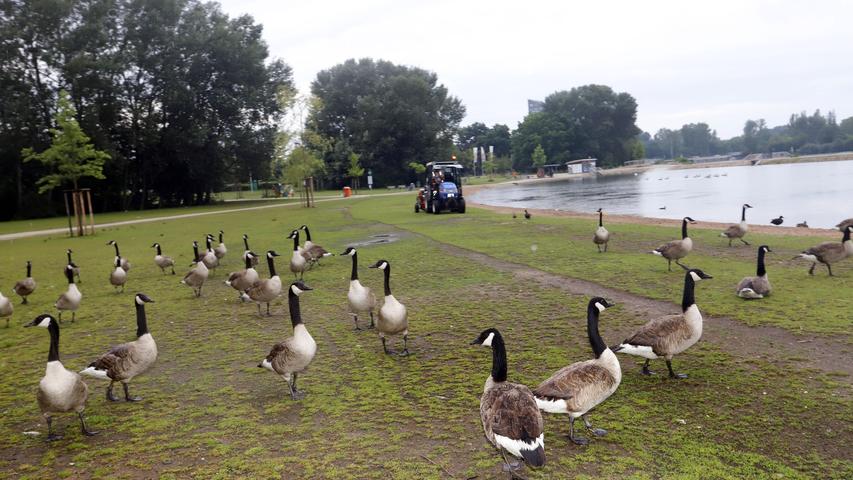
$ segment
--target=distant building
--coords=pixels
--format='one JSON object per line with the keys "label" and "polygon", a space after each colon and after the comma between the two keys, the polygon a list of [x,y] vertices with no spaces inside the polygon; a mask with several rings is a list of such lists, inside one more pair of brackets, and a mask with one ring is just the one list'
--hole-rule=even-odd
{"label": "distant building", "polygon": [[542,112],[544,109],[545,103],[542,101],[528,99],[528,114]]}
{"label": "distant building", "polygon": [[569,173],[571,174],[590,173],[595,171],[596,167],[597,159],[593,158],[588,158],[566,162],[565,164]]}
{"label": "distant building", "polygon": [[792,156],[790,152],[786,151],[775,151],[777,152],[772,152],[771,157],[772,158],[787,158]]}
{"label": "distant building", "polygon": [[723,155],[701,156],[696,156],[688,158],[693,164],[706,163],[719,162],[731,160],[732,158],[730,155],[727,154]]}
{"label": "distant building", "polygon": [[651,165],[663,161],[663,159],[655,158],[644,158],[642,159],[632,160],[624,162],[624,166],[640,166]]}

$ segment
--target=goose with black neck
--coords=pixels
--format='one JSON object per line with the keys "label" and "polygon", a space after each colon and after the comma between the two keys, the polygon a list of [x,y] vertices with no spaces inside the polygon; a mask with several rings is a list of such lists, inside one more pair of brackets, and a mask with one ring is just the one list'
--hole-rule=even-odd
{"label": "goose with black neck", "polygon": [[767,274],[765,264],[765,254],[773,251],[767,245],[763,245],[758,248],[756,276],[743,278],[737,285],[736,290],[738,297],[746,299],[760,299],[770,295],[772,289]]}
{"label": "goose with black neck", "polygon": [[385,354],[391,354],[386,345],[386,336],[402,335],[404,343],[403,350],[398,354],[405,357],[410,353],[407,347],[408,327],[408,314],[406,306],[398,301],[391,292],[390,285],[391,266],[387,260],[380,260],[369,268],[377,268],[383,271],[384,275],[384,302],[379,311],[378,320],[376,324],[376,328],[382,342],[383,350]]}
{"label": "goose with black neck", "polygon": [[[117,293],[123,293],[127,279],[127,272],[121,266],[121,262],[122,258],[120,256],[116,256],[114,262],[114,268],[110,275],[109,279],[110,283],[115,289]],[[119,286],[122,290],[119,292]]]}
{"label": "goose with black neck", "polygon": [[158,243],[154,243],[151,247],[156,249],[156,253],[154,258],[154,262],[157,267],[159,267],[164,275],[166,274],[166,268],[171,268],[171,274],[175,275],[174,265],[174,261],[171,257],[163,255],[162,252],[161,245]]}
{"label": "goose with black neck", "polygon": [[65,273],[68,282],[68,286],[65,292],[59,297],[55,303],[55,307],[59,312],[59,321],[61,324],[63,311],[72,311],[72,322],[74,322],[76,318],[76,310],[80,307],[82,299],[82,294],[74,282],[74,277],[73,268],[70,264],[66,266]]}
{"label": "goose with black neck", "polygon": [[225,283],[227,285],[238,291],[238,298],[242,297],[242,293],[256,284],[259,280],[259,275],[253,265],[257,263],[255,253],[250,251],[244,255],[245,268],[239,271],[231,273]]}
{"label": "goose with black neck", "polygon": [[688,235],[688,231],[687,227],[688,223],[697,223],[690,217],[684,217],[682,221],[682,228],[681,226],[682,238],[679,240],[674,240],[660,246],[650,253],[666,258],[668,262],[668,271],[672,271],[671,266],[673,261],[687,271],[688,267],[678,261],[687,256],[693,248],[693,241]]}
{"label": "goose with black neck", "polygon": [[595,232],[593,239],[594,244],[596,244],[599,253],[602,253],[601,245],[604,245],[604,249],[603,252],[607,252],[608,244],[610,236],[610,232],[603,226],[603,211],[600,207],[597,211],[599,215],[599,225]]}
{"label": "goose with black neck", "polygon": [[754,208],[748,204],[742,204],[742,214],[740,224],[729,226],[720,236],[724,237],[729,239],[728,247],[732,247],[732,240],[737,239],[746,245],[751,245],[742,238],[748,233],[749,227],[746,222],[745,215],[747,208]]}
{"label": "goose with black neck", "polygon": [[274,262],[274,258],[280,255],[271,249],[266,254],[270,277],[259,281],[254,284],[245,291],[241,297],[245,302],[252,301],[256,302],[258,309],[258,314],[262,316],[261,309],[261,303],[266,303],[266,315],[270,316],[270,302],[274,301],[281,293],[282,287],[281,280],[276,271]]}
{"label": "goose with black neck", "polygon": [[369,287],[366,287],[361,284],[358,274],[358,253],[356,249],[352,247],[348,247],[340,256],[351,256],[352,266],[350,283],[347,298],[350,311],[354,321],[356,330],[361,330],[358,324],[358,317],[359,313],[368,312],[370,317],[370,324],[368,328],[374,328],[374,311],[376,307],[376,298]]}
{"label": "goose with black neck", "polygon": [[[127,259],[122,257],[121,260],[121,268],[128,272],[131,268],[131,263]],[[114,240],[110,241],[106,244],[114,246],[115,252],[115,257],[121,257],[118,243]],[[69,263],[70,261],[70,255],[69,257]]]}
{"label": "goose with black neck", "polygon": [[182,283],[192,288],[196,297],[201,297],[202,288],[209,274],[209,271],[199,255],[198,242],[193,240],[193,256],[194,262],[191,266],[193,267],[184,277],[181,282]]}
{"label": "goose with black neck", "polygon": [[13,290],[16,294],[22,298],[22,304],[27,304],[28,300],[27,297],[33,293],[37,289],[37,284],[32,275],[32,263],[28,260],[26,263],[26,277],[15,284]]}

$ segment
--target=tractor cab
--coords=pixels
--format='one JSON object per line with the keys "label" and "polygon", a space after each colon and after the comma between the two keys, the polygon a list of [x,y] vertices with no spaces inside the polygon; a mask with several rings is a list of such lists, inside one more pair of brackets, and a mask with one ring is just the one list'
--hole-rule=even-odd
{"label": "tractor cab", "polygon": [[443,211],[465,212],[465,203],[462,191],[462,165],[454,161],[448,162],[431,162],[426,164],[426,177],[424,186],[419,193],[415,208],[415,212],[422,210],[437,214]]}

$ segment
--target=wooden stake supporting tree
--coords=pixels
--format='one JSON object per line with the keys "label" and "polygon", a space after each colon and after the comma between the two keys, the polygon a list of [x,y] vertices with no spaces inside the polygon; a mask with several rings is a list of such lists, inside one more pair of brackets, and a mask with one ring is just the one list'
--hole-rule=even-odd
{"label": "wooden stake supporting tree", "polygon": [[[69,220],[69,235],[74,236],[71,217],[73,211],[78,236],[86,235],[88,222],[88,234],[95,234],[91,194],[91,189],[78,189],[78,180],[83,177],[91,177],[104,180],[103,169],[104,162],[111,157],[105,152],[96,150],[88,137],[82,130],[75,117],[76,113],[68,93],[63,90],[59,94],[58,109],[55,119],[57,127],[50,130],[53,138],[51,146],[40,154],[27,147],[21,152],[25,162],[36,160],[56,171],[38,179],[39,193],[44,193],[71,181],[73,189],[64,192],[66,210]],[[68,204],[70,194],[71,208]]]}
{"label": "wooden stake supporting tree", "polygon": [[288,183],[295,186],[298,190],[302,198],[301,203],[302,206],[309,208],[314,206],[314,179],[313,175],[323,170],[324,163],[304,147],[298,147],[293,149],[287,157],[284,167],[283,175],[284,183]]}

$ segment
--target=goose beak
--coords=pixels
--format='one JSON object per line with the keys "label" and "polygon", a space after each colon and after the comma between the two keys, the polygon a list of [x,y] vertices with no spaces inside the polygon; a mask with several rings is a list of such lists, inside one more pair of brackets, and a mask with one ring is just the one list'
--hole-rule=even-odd
{"label": "goose beak", "polygon": [[479,339],[480,338],[476,339],[471,342],[470,341],[470,345],[475,345],[479,344]]}
{"label": "goose beak", "polygon": [[702,279],[713,279],[713,276],[706,274],[703,271],[703,274],[701,276]]}

